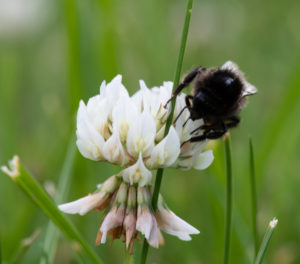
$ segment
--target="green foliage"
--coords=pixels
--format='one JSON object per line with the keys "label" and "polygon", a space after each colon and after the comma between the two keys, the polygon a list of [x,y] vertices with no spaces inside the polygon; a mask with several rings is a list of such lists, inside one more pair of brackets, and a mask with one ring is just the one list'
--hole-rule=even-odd
{"label": "green foliage", "polygon": [[[124,82],[132,94],[138,89],[138,79],[144,79],[149,86],[159,85],[166,80],[172,80],[175,72],[185,5],[183,1],[132,1],[89,1],[64,1],[40,1],[42,7],[37,17],[33,16],[35,23],[20,30],[0,31],[0,164],[4,164],[17,152],[40,182],[52,181],[56,186],[60,179],[60,173],[71,131],[75,124],[74,113],[82,96],[84,100],[98,92],[101,80],[109,80],[118,73],[122,73]],[[299,44],[300,2],[295,0],[279,1],[213,1],[199,0],[194,5],[182,74],[198,65],[217,66],[230,59],[236,62],[246,74],[250,82],[257,86],[259,93],[249,99],[249,104],[242,112],[242,123],[231,134],[233,169],[233,213],[230,263],[251,263],[253,250],[251,206],[249,180],[248,134],[252,134],[255,150],[257,193],[257,224],[259,239],[264,232],[265,225],[275,215],[281,223],[265,256],[265,263],[300,263],[299,247],[300,235],[299,187],[300,111],[300,83]],[[161,192],[171,209],[202,232],[191,241],[184,242],[165,234],[166,245],[158,250],[149,251],[148,261],[160,263],[221,263],[224,246],[225,179],[224,157],[219,141],[214,146],[215,161],[207,171],[184,171],[165,170]],[[43,253],[41,245],[44,241],[48,218],[5,177],[0,174],[0,226],[2,259],[4,263],[12,260],[17,252],[16,244],[29,235],[38,227],[42,230],[40,243],[34,243],[24,256],[23,263],[37,263]],[[69,185],[70,190],[65,202],[81,197],[96,189],[96,185],[119,169],[107,164],[92,162],[78,155]],[[94,244],[102,213],[92,212],[85,216],[71,216],[70,218],[90,245]],[[95,249],[106,263],[121,263],[124,258],[124,246],[119,240],[111,246],[101,245]],[[73,251],[63,237],[58,243],[55,263],[69,263],[73,257]],[[136,251],[140,253],[141,245],[137,245]]]}

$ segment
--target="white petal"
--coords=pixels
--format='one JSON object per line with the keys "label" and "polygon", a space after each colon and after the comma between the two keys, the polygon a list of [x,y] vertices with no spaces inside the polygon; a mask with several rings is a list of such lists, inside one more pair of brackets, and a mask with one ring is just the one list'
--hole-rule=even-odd
{"label": "white petal", "polygon": [[163,167],[167,167],[173,164],[176,160],[177,159],[180,152],[180,145],[179,138],[173,126],[171,126],[168,135],[157,145],[153,148],[150,158],[147,163],[152,169],[154,168]]}
{"label": "white petal", "polygon": [[141,153],[139,156],[139,158],[135,164],[127,168],[120,172],[120,175],[122,175],[124,181],[130,183],[131,185],[136,184],[137,184],[141,187],[146,185],[149,184],[152,178],[152,174],[145,166],[142,157]]}
{"label": "white petal", "polygon": [[193,164],[193,168],[197,169],[198,170],[203,170],[210,166],[214,159],[214,158],[212,150],[209,150],[199,154],[196,158]]}
{"label": "white petal", "polygon": [[98,193],[89,194],[89,195],[69,203],[66,203],[58,206],[58,208],[62,211],[66,213],[73,214],[77,214],[83,215],[92,210],[98,207],[102,204],[103,200],[105,197],[105,193],[103,192],[96,192]]}
{"label": "white petal", "polygon": [[87,109],[82,100],[78,109],[77,120],[77,128],[76,132],[77,136],[77,145],[79,150],[84,157],[94,160],[100,160],[103,158],[102,151],[104,140],[102,136],[95,128],[92,124],[87,112]]}
{"label": "white petal", "polygon": [[114,131],[112,135],[105,143],[103,149],[103,154],[106,159],[112,163],[121,165],[122,166],[123,166],[126,160],[126,156],[123,145],[121,143],[119,135],[119,131],[116,129],[114,129]]}
{"label": "white petal", "polygon": [[165,232],[170,234],[176,236],[182,240],[191,240],[190,234],[198,234],[201,232],[195,228],[176,215],[171,211],[167,209],[163,208],[159,208],[158,212],[157,212],[156,216],[158,223],[159,228]]}
{"label": "white petal", "polygon": [[121,141],[125,143],[127,136],[130,125],[130,124],[134,123],[138,116],[138,111],[136,106],[131,98],[127,97],[123,97],[118,100],[118,101],[114,107],[112,114],[113,126],[117,129],[119,130]]}
{"label": "white petal", "polygon": [[107,109],[109,113],[109,118],[112,118],[112,110],[115,104],[118,100],[119,98],[124,97],[129,97],[128,93],[126,89],[122,83],[122,75],[117,75],[111,82],[106,85],[102,84],[100,88],[100,95],[101,99],[106,99],[107,101]]}
{"label": "white petal", "polygon": [[156,133],[156,128],[155,123],[153,118],[149,112],[144,112],[139,116],[138,116],[136,121],[130,125],[129,131],[128,132],[126,145],[129,153],[136,158],[137,158],[140,152],[144,156],[148,156],[151,152],[154,145],[154,141]]}
{"label": "white petal", "polygon": [[108,104],[106,99],[100,99],[100,95],[98,95],[89,99],[89,100],[86,107],[87,111],[88,119],[89,117],[90,122],[97,131],[106,139],[110,136],[109,134],[108,121],[109,113],[109,109]]}
{"label": "white petal", "polygon": [[103,81],[100,87],[100,96],[106,98],[111,98],[109,99],[115,98],[113,99],[118,100],[119,97],[124,96],[128,96],[128,93],[125,87],[123,86],[122,81],[122,75],[118,75],[112,79],[112,81],[107,84],[105,84],[105,81]]}

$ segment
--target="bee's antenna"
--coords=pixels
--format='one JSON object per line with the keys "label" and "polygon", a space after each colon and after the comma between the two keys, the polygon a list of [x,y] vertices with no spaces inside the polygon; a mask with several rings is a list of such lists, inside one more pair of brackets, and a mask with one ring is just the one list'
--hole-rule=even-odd
{"label": "bee's antenna", "polygon": [[188,106],[183,107],[182,109],[175,119],[173,123],[174,125],[176,123],[179,118],[186,108],[188,108]]}

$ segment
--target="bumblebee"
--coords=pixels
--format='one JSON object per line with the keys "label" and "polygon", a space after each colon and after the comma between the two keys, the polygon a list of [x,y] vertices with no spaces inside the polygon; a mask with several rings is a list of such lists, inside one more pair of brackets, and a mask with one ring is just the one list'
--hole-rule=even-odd
{"label": "bumblebee", "polygon": [[[191,132],[192,136],[188,141],[193,142],[202,141],[206,139],[216,139],[222,137],[229,129],[237,126],[240,122],[238,115],[241,110],[245,105],[247,96],[255,94],[257,90],[254,86],[247,82],[243,74],[235,63],[228,61],[220,67],[207,69],[201,66],[188,73],[181,83],[178,86],[173,93],[171,98],[167,102],[165,106],[178,95],[181,91],[192,83],[193,83],[193,90],[191,95],[186,95],[185,100],[186,105],[180,112],[175,120],[175,122],[185,109],[188,109],[190,113],[190,119],[192,120],[203,119],[204,124]],[[203,132],[199,135],[199,131]]]}

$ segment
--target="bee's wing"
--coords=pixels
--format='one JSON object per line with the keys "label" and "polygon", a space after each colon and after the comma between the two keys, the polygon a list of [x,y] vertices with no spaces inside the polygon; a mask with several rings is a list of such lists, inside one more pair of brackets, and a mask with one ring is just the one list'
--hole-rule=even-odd
{"label": "bee's wing", "polygon": [[257,93],[257,88],[246,81],[245,80],[244,86],[244,90],[242,94],[243,97],[246,96],[252,95],[256,93]]}
{"label": "bee's wing", "polygon": [[237,75],[241,75],[242,74],[238,67],[235,63],[231,61],[228,61],[224,63],[220,68],[222,70],[228,70],[233,72],[237,74]]}

